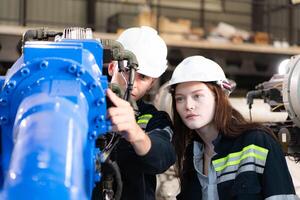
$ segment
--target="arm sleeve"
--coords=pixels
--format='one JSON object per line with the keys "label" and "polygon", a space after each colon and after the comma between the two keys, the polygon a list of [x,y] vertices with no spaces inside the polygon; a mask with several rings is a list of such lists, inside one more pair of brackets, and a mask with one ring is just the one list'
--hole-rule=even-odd
{"label": "arm sleeve", "polygon": [[261,134],[262,139],[263,145],[267,150],[268,148],[268,153],[265,167],[264,172],[262,176],[262,186],[264,198],[269,200],[276,199],[299,199],[295,194],[294,186],[287,165],[283,152],[279,144],[276,140],[269,136],[265,134]]}
{"label": "arm sleeve", "polygon": [[164,112],[160,112],[156,115],[150,121],[148,125],[146,130],[151,141],[151,147],[149,151],[146,155],[138,157],[145,173],[154,174],[158,174],[163,172],[167,170],[170,166],[174,164],[176,157],[174,148],[171,142],[172,136],[173,134],[171,121],[168,115]]}
{"label": "arm sleeve", "polygon": [[253,130],[248,132],[241,142],[242,142],[244,147],[243,149],[245,158],[252,158],[247,162],[239,167],[240,174],[235,178],[233,187],[232,188],[232,192],[236,200],[250,200],[255,199],[276,200],[278,199],[293,200],[298,198],[295,194],[294,188],[284,155],[278,142],[273,137],[261,130]]}

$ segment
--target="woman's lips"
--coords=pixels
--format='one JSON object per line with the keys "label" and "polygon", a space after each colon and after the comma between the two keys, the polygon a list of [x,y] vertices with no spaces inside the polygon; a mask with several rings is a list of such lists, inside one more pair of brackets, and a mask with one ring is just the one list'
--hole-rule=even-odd
{"label": "woman's lips", "polygon": [[199,116],[200,115],[192,114],[188,114],[188,116],[187,114],[185,118],[188,119],[193,119]]}

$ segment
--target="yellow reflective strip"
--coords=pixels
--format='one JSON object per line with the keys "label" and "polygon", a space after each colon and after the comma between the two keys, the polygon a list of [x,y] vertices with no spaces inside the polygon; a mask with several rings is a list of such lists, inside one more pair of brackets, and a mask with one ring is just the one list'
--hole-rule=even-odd
{"label": "yellow reflective strip", "polygon": [[257,145],[252,144],[250,145],[249,145],[243,148],[243,150],[239,152],[232,153],[223,158],[218,159],[213,161],[213,165],[214,165],[218,164],[222,162],[226,162],[229,158],[240,157],[243,153],[244,152],[250,149],[254,149],[265,154],[269,153],[268,152],[268,149],[266,149],[262,147],[257,146]]}
{"label": "yellow reflective strip", "polygon": [[138,120],[150,120],[152,118],[138,118]]}
{"label": "yellow reflective strip", "polygon": [[232,161],[228,161],[230,162],[225,163],[225,165],[215,168],[216,172],[220,171],[229,166],[237,165],[238,164],[243,160],[249,157],[254,157],[260,160],[265,161],[267,157],[268,156],[262,156],[253,152],[249,152],[251,153],[244,154],[239,160]]}
{"label": "yellow reflective strip", "polygon": [[138,119],[149,119],[153,117],[153,115],[149,114],[145,114],[143,115],[138,117]]}
{"label": "yellow reflective strip", "polygon": [[259,146],[253,145],[254,149],[263,153],[267,154],[269,150],[265,148]]}
{"label": "yellow reflective strip", "polygon": [[149,121],[150,120],[140,119],[136,122],[139,124],[147,124]]}

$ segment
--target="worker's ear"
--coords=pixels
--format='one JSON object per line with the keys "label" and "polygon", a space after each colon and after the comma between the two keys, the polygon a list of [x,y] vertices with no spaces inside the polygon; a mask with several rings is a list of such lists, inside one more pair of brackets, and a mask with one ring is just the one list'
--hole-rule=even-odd
{"label": "worker's ear", "polygon": [[117,66],[118,65],[114,62],[110,62],[112,63],[109,63],[108,68],[108,74],[111,76],[113,76],[115,69]]}

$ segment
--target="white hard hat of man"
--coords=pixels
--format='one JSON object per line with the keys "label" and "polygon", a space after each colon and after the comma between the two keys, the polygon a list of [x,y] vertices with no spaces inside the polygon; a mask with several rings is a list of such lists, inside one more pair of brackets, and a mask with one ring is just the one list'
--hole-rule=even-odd
{"label": "white hard hat of man", "polygon": [[154,78],[157,78],[163,74],[167,68],[167,46],[163,40],[158,34],[156,30],[150,27],[144,26],[138,27],[130,28],[126,30],[121,34],[117,40],[123,45],[126,50],[129,50],[135,54],[137,58],[139,66],[138,67],[138,73]]}
{"label": "white hard hat of man", "polygon": [[228,92],[232,91],[231,90],[231,86],[226,77],[221,67],[215,62],[202,56],[193,56],[186,58],[176,67],[168,84],[168,88],[169,88],[173,85],[181,83],[194,81],[207,82],[215,82],[223,89]]}

